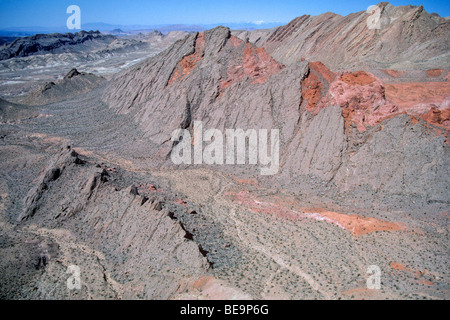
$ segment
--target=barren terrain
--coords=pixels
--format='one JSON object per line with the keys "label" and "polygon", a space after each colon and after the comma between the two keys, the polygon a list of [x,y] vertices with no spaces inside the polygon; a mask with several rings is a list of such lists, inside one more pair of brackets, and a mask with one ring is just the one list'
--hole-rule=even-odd
{"label": "barren terrain", "polygon": [[[420,7],[395,7],[382,2],[385,21],[394,21],[382,31],[365,30],[362,12],[345,17],[329,14],[317,17],[304,16],[274,30],[243,32],[220,27],[200,33],[149,36],[145,43],[108,43],[109,50],[96,48],[74,53],[45,53],[0,60],[0,299],[449,299],[449,158],[450,101],[448,48],[449,20],[429,14]],[[280,129],[280,171],[274,176],[261,176],[258,165],[174,165],[170,159],[172,131],[180,127],[191,131],[197,119],[207,128]],[[81,290],[67,288],[68,267],[75,265],[81,269]],[[368,268],[375,265],[381,269],[381,289],[367,288]],[[418,28],[429,27],[430,50],[417,49]],[[349,33],[359,31],[370,35],[367,42],[326,31],[338,27]],[[397,50],[396,36],[401,24],[409,33],[403,50]],[[343,44],[349,55],[340,60],[328,51]],[[381,49],[376,45],[381,37],[385,44]],[[369,58],[379,53],[380,62]],[[407,23],[399,24],[400,15]]]}

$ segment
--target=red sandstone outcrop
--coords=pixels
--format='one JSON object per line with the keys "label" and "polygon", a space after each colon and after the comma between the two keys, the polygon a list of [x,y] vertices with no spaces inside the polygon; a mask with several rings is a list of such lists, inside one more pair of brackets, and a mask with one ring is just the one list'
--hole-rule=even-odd
{"label": "red sandstone outcrop", "polygon": [[330,83],[335,79],[336,75],[332,72],[321,62],[309,62],[309,72],[307,77],[303,80],[302,85],[302,91],[303,103],[305,104],[306,110],[316,113],[319,111],[316,108],[328,91]]}
{"label": "red sandstone outcrop", "polygon": [[[252,84],[261,84],[267,81],[269,77],[279,72],[284,67],[278,63],[266,52],[264,48],[258,48],[247,42],[243,50],[242,57],[240,60],[235,61],[229,65],[227,72],[227,78],[223,80],[220,86],[224,89],[237,82],[242,82],[246,77],[250,80]],[[244,42],[231,35],[230,42],[235,47],[241,46]]]}
{"label": "red sandstone outcrop", "polygon": [[178,63],[175,70],[172,75],[168,83],[169,84],[175,81],[181,80],[189,74],[195,68],[197,64],[200,60],[202,58],[205,41],[203,33],[199,33],[196,39],[194,53],[186,56],[181,60]]}
{"label": "red sandstone outcrop", "polygon": [[394,78],[398,78],[405,74],[405,72],[403,71],[388,69],[384,69],[386,70],[382,70],[382,72],[389,76]]}
{"label": "red sandstone outcrop", "polygon": [[426,73],[428,77],[432,78],[441,76],[443,74],[444,70],[440,69],[431,69],[426,72]]}
{"label": "red sandstone outcrop", "polygon": [[[448,108],[450,107],[450,82],[431,82],[411,83],[407,82],[386,84],[380,79],[371,73],[363,71],[334,73],[329,70],[322,62],[309,62],[309,74],[302,82],[302,91],[303,103],[306,109],[315,115],[322,109],[331,105],[339,105],[346,122],[346,128],[350,124],[355,124],[359,131],[365,131],[367,126],[373,126],[390,117],[404,112],[418,116],[431,124],[449,128]],[[392,77],[402,76],[405,72],[394,72],[394,70],[383,70]]]}
{"label": "red sandstone outcrop", "polygon": [[381,80],[369,73],[362,71],[358,71],[353,73],[345,72],[338,76],[336,80],[330,84],[330,88],[325,99],[325,105],[339,105],[343,110],[343,115],[347,122],[355,123],[360,131],[364,131],[366,126],[374,126],[382,117],[386,116],[386,110],[389,114],[395,106],[386,106],[385,93],[384,86]]}

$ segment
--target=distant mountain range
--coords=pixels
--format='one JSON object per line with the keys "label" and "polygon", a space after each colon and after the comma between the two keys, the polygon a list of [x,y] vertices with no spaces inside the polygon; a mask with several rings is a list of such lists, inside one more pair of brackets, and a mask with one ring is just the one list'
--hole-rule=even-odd
{"label": "distant mountain range", "polygon": [[[104,32],[108,32],[119,29],[126,33],[131,33],[148,32],[153,30],[157,30],[165,34],[172,31],[201,32],[219,26],[224,26],[234,30],[245,30],[249,31],[259,29],[268,29],[287,24],[284,22],[266,22],[258,21],[256,22],[232,23],[200,24],[196,25],[177,24],[141,25],[118,25],[103,23],[102,22],[82,24],[82,30],[88,31],[93,30],[98,30]],[[17,37],[29,36],[40,33],[61,33],[74,32],[74,30],[69,30],[66,26],[56,27],[50,27],[33,26],[29,27],[12,27],[0,29],[0,36]]]}

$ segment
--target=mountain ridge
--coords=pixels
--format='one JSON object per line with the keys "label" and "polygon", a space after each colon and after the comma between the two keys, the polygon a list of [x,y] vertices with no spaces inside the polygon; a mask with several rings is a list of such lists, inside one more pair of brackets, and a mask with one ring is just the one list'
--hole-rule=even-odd
{"label": "mountain ridge", "polygon": [[314,61],[321,61],[334,71],[341,70],[353,70],[360,69],[368,71],[375,68],[382,69],[417,69],[450,68],[448,44],[450,40],[450,19],[427,13],[422,6],[403,6],[395,7],[384,1],[377,5],[380,9],[380,29],[369,29],[367,23],[369,15],[365,10],[345,16],[340,16],[333,13],[326,13],[315,17],[307,15],[296,18],[285,26],[277,28],[267,40],[261,44],[275,59],[285,64],[290,64],[303,58]]}

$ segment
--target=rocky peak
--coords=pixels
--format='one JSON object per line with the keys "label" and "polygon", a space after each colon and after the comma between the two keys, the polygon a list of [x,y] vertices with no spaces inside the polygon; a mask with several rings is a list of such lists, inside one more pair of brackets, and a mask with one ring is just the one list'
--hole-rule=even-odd
{"label": "rocky peak", "polygon": [[72,68],[64,78],[65,79],[70,79],[81,74],[76,68]]}

